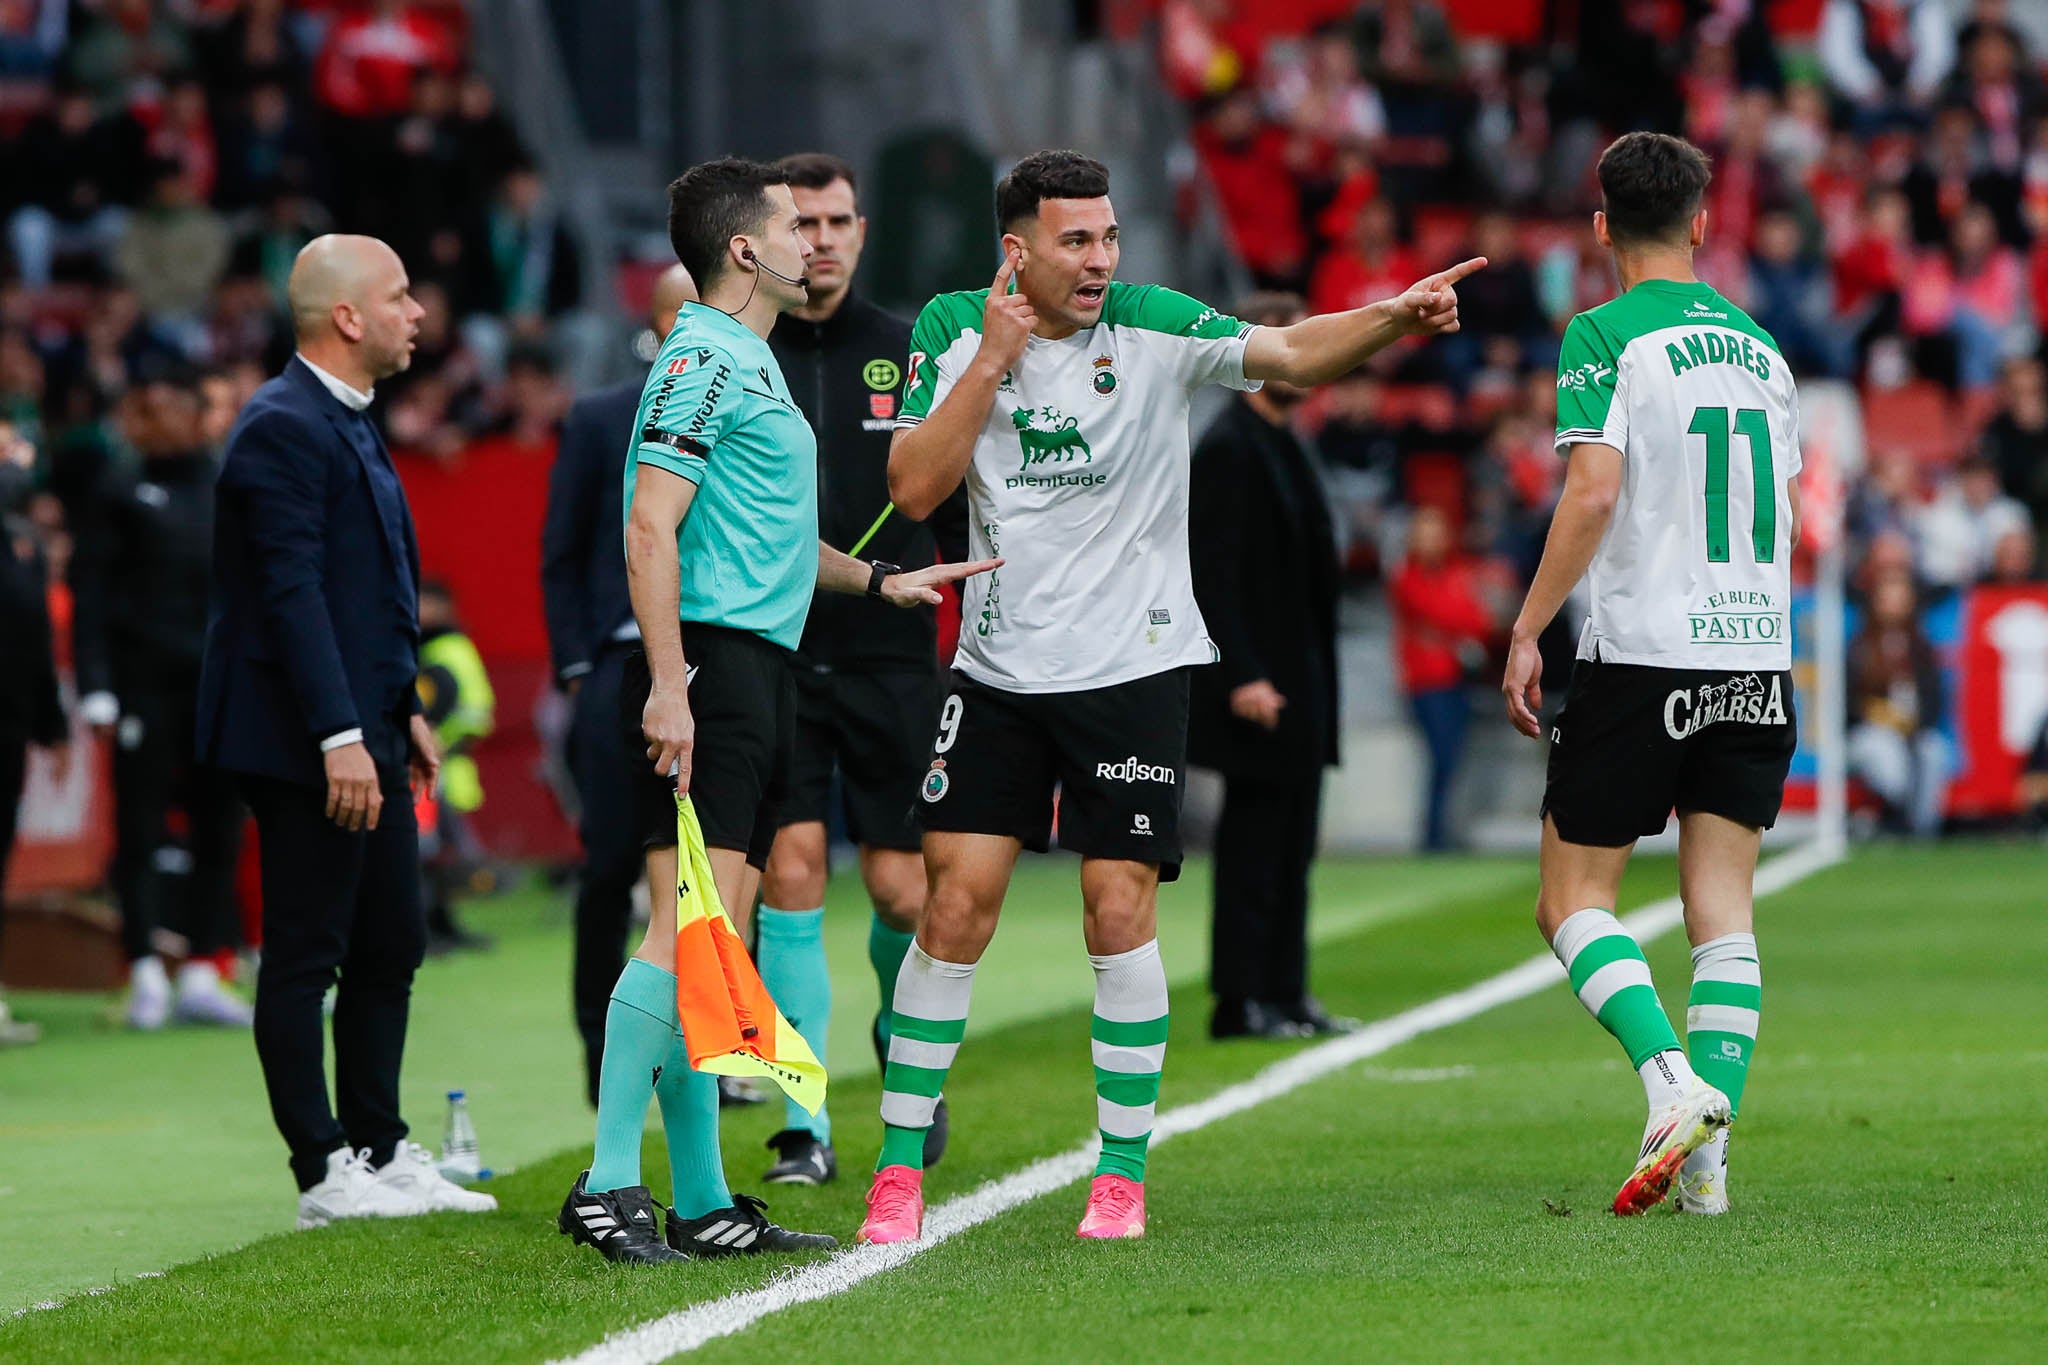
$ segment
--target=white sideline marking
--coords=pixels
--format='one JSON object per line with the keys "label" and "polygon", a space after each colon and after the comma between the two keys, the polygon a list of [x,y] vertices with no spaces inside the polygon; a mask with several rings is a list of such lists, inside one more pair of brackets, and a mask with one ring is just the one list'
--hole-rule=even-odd
{"label": "white sideline marking", "polygon": [[[602,1342],[553,1365],[651,1365],[742,1330],[781,1310],[842,1293],[965,1231],[1032,1200],[1083,1179],[1093,1168],[1098,1142],[1094,1141],[1044,1159],[927,1210],[921,1241],[880,1246],[854,1246],[810,1267],[792,1270],[762,1287],[687,1307],[637,1326],[609,1334]],[[1493,1008],[1530,996],[1564,978],[1556,958],[1546,953],[1474,985],[1308,1048],[1208,1097],[1160,1114],[1151,1139],[1154,1145],[1239,1114],[1422,1035],[1463,1022]],[[1754,886],[1757,897],[1773,894],[1841,860],[1841,851],[1815,843],[1783,854],[1758,868]],[[1683,923],[1681,904],[1675,895],[1640,908],[1621,921],[1640,942],[1652,939]]]}

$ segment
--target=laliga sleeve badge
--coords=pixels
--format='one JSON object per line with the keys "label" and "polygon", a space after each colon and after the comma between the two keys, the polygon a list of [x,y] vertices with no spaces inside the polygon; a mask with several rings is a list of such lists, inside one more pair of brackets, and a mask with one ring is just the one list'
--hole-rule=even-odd
{"label": "laliga sleeve badge", "polygon": [[1093,371],[1091,381],[1092,392],[1099,398],[1107,399],[1113,397],[1119,386],[1119,378],[1115,370],[1113,358],[1106,353],[1095,358],[1092,363]]}
{"label": "laliga sleeve badge", "polygon": [[945,798],[950,786],[950,780],[944,759],[935,759],[921,785],[922,799],[928,803],[935,803]]}

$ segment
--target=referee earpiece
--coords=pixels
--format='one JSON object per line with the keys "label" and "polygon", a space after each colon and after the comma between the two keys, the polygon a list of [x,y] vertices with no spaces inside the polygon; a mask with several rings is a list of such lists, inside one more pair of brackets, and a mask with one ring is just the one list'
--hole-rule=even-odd
{"label": "referee earpiece", "polygon": [[810,281],[808,274],[796,277],[787,276],[760,260],[750,247],[743,247],[741,254],[742,259],[754,264],[759,271],[764,271],[784,283],[808,288]]}

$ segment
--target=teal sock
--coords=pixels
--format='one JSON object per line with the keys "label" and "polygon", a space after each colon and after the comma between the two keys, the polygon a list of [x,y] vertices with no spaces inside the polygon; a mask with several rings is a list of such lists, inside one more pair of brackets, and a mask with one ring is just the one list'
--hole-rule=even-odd
{"label": "teal sock", "polygon": [[[762,981],[784,1016],[810,1046],[822,1064],[826,1061],[826,1043],[831,1007],[831,988],[823,938],[823,908],[797,911],[773,909],[764,905],[756,913],[757,941],[756,958]],[[830,1116],[822,1106],[814,1117],[792,1099],[786,1099],[785,1127],[809,1131],[821,1142],[831,1142]]]}
{"label": "teal sock", "polygon": [[664,1067],[677,1033],[676,976],[636,957],[627,962],[611,995],[606,1022],[605,1045],[600,1075],[595,1152],[586,1188],[594,1193],[641,1185],[640,1156],[648,1103],[655,1089],[657,1069]]}
{"label": "teal sock", "polygon": [[690,1219],[733,1206],[733,1199],[725,1179],[720,1142],[717,1076],[691,1069],[682,1035],[676,1032],[654,1089],[661,1111],[673,1186],[672,1204],[683,1218]]}
{"label": "teal sock", "polygon": [[914,934],[893,929],[877,913],[872,916],[868,939],[868,955],[877,979],[880,1005],[878,1027],[884,1057],[891,1031],[890,1018],[897,980],[903,961],[915,939]]}

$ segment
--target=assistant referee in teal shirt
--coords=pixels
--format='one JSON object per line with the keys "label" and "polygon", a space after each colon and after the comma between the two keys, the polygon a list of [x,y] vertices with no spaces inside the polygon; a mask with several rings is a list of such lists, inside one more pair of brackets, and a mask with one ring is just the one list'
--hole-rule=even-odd
{"label": "assistant referee in teal shirt", "polygon": [[[593,1165],[564,1200],[560,1229],[615,1261],[658,1262],[684,1257],[830,1248],[833,1238],[787,1231],[767,1221],[759,1200],[729,1192],[723,1177],[715,1077],[691,1071],[677,1023],[674,902],[663,890],[676,884],[675,792],[693,796],[721,903],[743,932],[774,832],[773,815],[792,740],[794,700],[786,656],[797,646],[815,588],[867,594],[906,608],[939,601],[936,586],[996,567],[994,560],[891,574],[818,541],[814,439],[765,340],[777,316],[806,302],[807,244],[783,172],[763,164],[729,158],[693,167],[669,186],[670,240],[704,300],[683,306],[649,373],[624,468],[625,544],[629,590],[645,651],[627,660],[621,717],[649,758],[633,802],[645,846],[653,906],[646,938],[619,978],[607,1014]],[[660,1102],[675,1191],[663,1238],[639,1170],[642,1128],[651,1092]]]}

